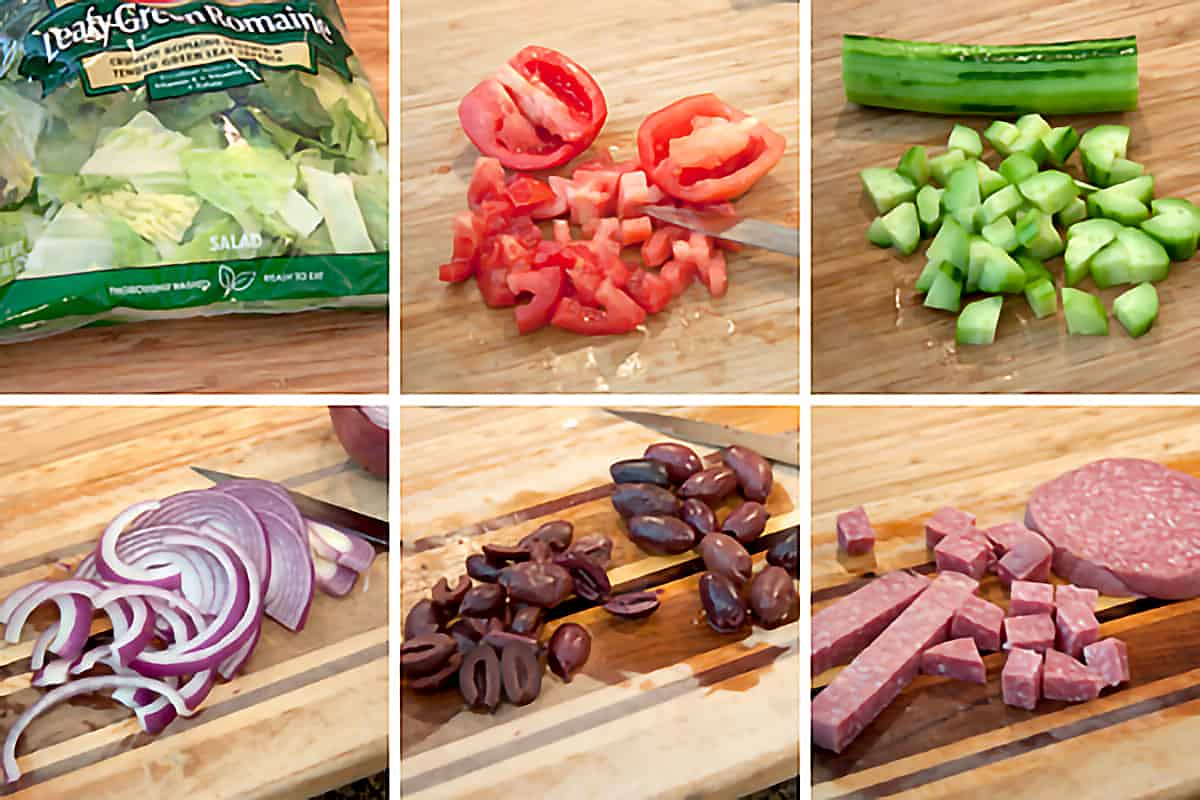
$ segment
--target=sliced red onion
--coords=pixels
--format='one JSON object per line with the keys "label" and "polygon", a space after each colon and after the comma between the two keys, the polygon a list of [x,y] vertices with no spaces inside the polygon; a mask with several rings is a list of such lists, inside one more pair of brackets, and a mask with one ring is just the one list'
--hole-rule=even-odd
{"label": "sliced red onion", "polygon": [[0,606],[0,624],[8,625],[12,614],[18,606],[35,592],[52,582],[45,580],[38,580],[25,585],[13,591]]}
{"label": "sliced red onion", "polygon": [[[152,734],[158,734],[178,716],[178,712],[164,696],[144,696],[150,694],[144,689],[138,689],[132,696],[130,707],[134,710],[140,725],[145,732]],[[189,708],[194,710],[207,697],[215,683],[215,674],[210,670],[193,675],[186,683],[179,687],[180,694]]]}
{"label": "sliced red onion", "polygon": [[16,755],[16,749],[21,735],[33,720],[50,708],[75,696],[124,688],[148,688],[165,697],[179,715],[189,716],[193,713],[178,690],[161,681],[143,677],[124,675],[112,675],[83,678],[56,688],[41,697],[18,717],[9,730],[3,746],[2,760],[4,776],[7,783],[18,781],[21,775]]}
{"label": "sliced red onion", "polygon": [[181,644],[193,638],[200,628],[187,616],[168,606],[151,602],[157,614],[156,631],[161,639],[170,644]]}
{"label": "sliced red onion", "polygon": [[[81,647],[79,628],[84,625],[83,642],[87,637],[91,624],[90,599],[101,591],[101,586],[95,582],[77,579],[67,579],[62,581],[48,582],[27,596],[13,611],[6,626],[4,639],[11,644],[19,643],[23,627],[34,610],[45,601],[52,601],[58,604],[60,613],[60,629],[48,647],[50,651],[60,655],[59,650],[69,652],[72,647]],[[75,600],[69,600],[73,596],[84,598],[90,610],[86,613],[80,613],[81,607]]]}
{"label": "sliced red onion", "polygon": [[346,595],[352,588],[359,574],[352,570],[319,557],[314,557],[314,568],[317,586],[325,593],[332,596],[339,597]]}
{"label": "sliced red onion", "polygon": [[159,586],[169,589],[179,589],[180,577],[178,568],[172,565],[150,568],[141,568],[125,563],[121,557],[118,548],[121,539],[132,522],[158,509],[161,505],[156,500],[134,504],[121,512],[107,527],[101,537],[96,550],[96,568],[102,578],[109,581]]}
{"label": "sliced red onion", "polygon": [[272,573],[265,599],[265,613],[291,631],[303,630],[312,603],[315,579],[311,552],[303,529],[296,529],[285,519],[269,511],[256,511],[271,542]]}
{"label": "sliced red onion", "polygon": [[240,479],[225,482],[214,487],[215,490],[235,496],[252,509],[255,513],[268,512],[283,518],[288,525],[299,531],[304,529],[304,521],[299,511],[284,487],[278,484],[266,481],[253,479]]}
{"label": "sliced red onion", "polygon": [[309,542],[314,553],[322,558],[329,560],[360,574],[368,570],[375,558],[375,549],[369,542],[356,536],[351,536],[333,527],[310,520],[308,524]]}
{"label": "sliced red onion", "polygon": [[59,622],[54,622],[44,630],[41,633],[33,646],[31,654],[31,667],[34,671],[40,669],[46,662],[46,657],[48,646],[58,633],[59,627]]}
{"label": "sliced red onion", "polygon": [[65,659],[74,659],[82,653],[90,634],[93,615],[93,604],[86,598],[76,593],[55,598],[59,613],[58,631],[47,647],[49,651]]}
{"label": "sliced red onion", "polygon": [[165,614],[168,609],[172,609],[185,616],[189,623],[197,630],[208,623],[202,612],[185,598],[176,593],[156,587],[135,585],[109,586],[92,598],[94,604],[107,605],[115,601],[129,599],[144,599],[154,607],[157,613]]}
{"label": "sliced red onion", "polygon": [[94,552],[90,552],[83,557],[77,566],[74,573],[74,577],[88,579],[98,579],[100,576],[95,561],[96,557]]}
{"label": "sliced red onion", "polygon": [[232,679],[242,668],[251,655],[257,644],[261,634],[261,623],[256,626],[253,634],[240,649],[220,664],[217,671],[221,678],[227,681]]}
{"label": "sliced red onion", "polygon": [[68,659],[61,658],[52,660],[35,670],[31,678],[31,686],[38,688],[61,685],[69,680],[74,668],[81,659]]}

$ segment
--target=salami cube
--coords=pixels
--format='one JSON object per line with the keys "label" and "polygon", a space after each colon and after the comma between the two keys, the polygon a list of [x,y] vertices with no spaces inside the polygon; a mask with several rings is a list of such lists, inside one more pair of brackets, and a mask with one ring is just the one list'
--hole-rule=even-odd
{"label": "salami cube", "polygon": [[1096,589],[1070,585],[1057,585],[1055,589],[1055,601],[1057,605],[1078,604],[1094,611],[1099,599],[1099,593]]}
{"label": "salami cube", "polygon": [[997,565],[997,573],[1003,583],[1009,585],[1016,580],[1048,582],[1053,551],[1047,540],[1031,531],[1028,536],[1021,537],[999,561]]}
{"label": "salami cube", "polygon": [[1056,650],[1046,650],[1043,667],[1043,695],[1046,699],[1070,702],[1082,702],[1092,700],[1098,697],[1104,681],[1099,674],[1069,655]]}
{"label": "salami cube", "polygon": [[983,533],[992,545],[997,556],[1002,557],[1019,541],[1030,535],[1036,535],[1022,524],[1015,522],[1008,522],[985,529]]}
{"label": "salami cube", "polygon": [[811,704],[812,740],[817,746],[840,753],[911,683],[918,673],[923,651],[946,640],[953,616],[978,586],[976,581],[959,574],[948,573],[939,576],[869,645],[814,698]]}
{"label": "salami cube", "polygon": [[1035,709],[1042,690],[1043,657],[1041,653],[1021,648],[1014,648],[1009,654],[1001,674],[1002,695],[1005,704],[1029,710]]}
{"label": "salami cube", "polygon": [[1110,637],[1086,646],[1083,651],[1084,658],[1088,666],[1100,676],[1106,686],[1115,686],[1130,680],[1130,673],[1126,645],[1122,640]]}
{"label": "salami cube", "polygon": [[884,575],[814,614],[811,625],[811,672],[815,676],[834,666],[848,662],[868,645],[930,585],[929,579],[910,572],[893,572]]}
{"label": "salami cube", "polygon": [[925,524],[926,543],[928,548],[933,549],[945,536],[973,527],[975,522],[975,515],[949,507],[944,507],[935,512]]}
{"label": "salami cube", "polygon": [[961,637],[971,637],[979,650],[992,651],[999,650],[1001,645],[1001,637],[1004,612],[1000,607],[977,596],[971,596],[954,617],[951,626],[951,636],[956,638]]}
{"label": "salami cube", "polygon": [[977,580],[985,574],[990,563],[992,555],[990,547],[975,536],[959,532],[945,536],[934,548],[935,561],[939,572],[949,571],[962,573]]}
{"label": "salami cube", "polygon": [[1059,602],[1056,607],[1055,620],[1057,634],[1056,643],[1057,649],[1075,658],[1081,658],[1084,647],[1099,640],[1099,623],[1090,607],[1077,601],[1068,602]]}
{"label": "salami cube", "polygon": [[942,676],[967,682],[986,684],[986,669],[974,639],[967,637],[954,639],[932,647],[924,652],[921,659],[921,670],[924,674]]}
{"label": "salami cube", "polygon": [[863,506],[859,506],[849,511],[838,515],[837,520],[838,543],[839,549],[849,555],[863,555],[873,550],[875,543],[875,534]]}
{"label": "salami cube", "polygon": [[1055,606],[1054,602],[1055,590],[1052,584],[1019,580],[1014,580],[1011,585],[1008,616],[1020,616],[1034,614],[1053,614]]}
{"label": "salami cube", "polygon": [[1047,614],[1036,614],[1013,617],[1009,617],[1004,620],[1004,649],[1009,650],[1020,648],[1042,652],[1054,648],[1056,629],[1051,616]]}

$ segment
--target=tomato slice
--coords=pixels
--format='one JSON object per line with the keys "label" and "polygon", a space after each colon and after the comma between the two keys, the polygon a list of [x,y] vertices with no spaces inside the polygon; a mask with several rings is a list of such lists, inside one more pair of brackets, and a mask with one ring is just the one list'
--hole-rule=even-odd
{"label": "tomato slice", "polygon": [[606,101],[595,79],[578,64],[563,54],[548,48],[529,46],[519,51],[494,75],[474,87],[459,104],[459,116],[464,132],[483,154],[497,158],[505,167],[526,171],[544,169],[561,165],[586,150],[596,138],[607,116]]}
{"label": "tomato slice", "polygon": [[611,335],[629,332],[645,321],[646,312],[631,297],[608,280],[603,280],[595,293],[597,301],[602,305],[603,309],[587,307],[574,297],[564,297],[560,302],[550,322],[560,328],[587,335]]}
{"label": "tomato slice", "polygon": [[527,333],[548,325],[563,294],[565,284],[562,269],[555,267],[540,270],[510,274],[507,279],[508,289],[518,295],[525,293],[533,294],[530,302],[516,307],[514,311],[519,332]]}
{"label": "tomato slice", "polygon": [[786,146],[784,138],[763,123],[728,105],[711,93],[684,98],[650,115],[640,126],[637,138],[640,165],[652,182],[668,195],[691,203],[710,203],[734,198],[744,193],[778,163]]}

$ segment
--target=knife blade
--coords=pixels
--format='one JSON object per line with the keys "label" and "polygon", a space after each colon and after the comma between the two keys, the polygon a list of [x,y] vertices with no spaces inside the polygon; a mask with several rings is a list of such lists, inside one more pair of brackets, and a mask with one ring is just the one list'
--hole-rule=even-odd
{"label": "knife blade", "polygon": [[[357,511],[320,500],[291,489],[273,481],[288,493],[303,517],[344,530],[348,534],[355,535],[375,545],[377,550],[389,550],[389,524],[385,521]],[[244,477],[202,467],[192,466],[193,471],[216,484],[234,480],[246,480]]]}
{"label": "knife blade", "polygon": [[725,447],[737,444],[751,449],[770,460],[799,468],[799,438],[797,433],[769,434],[743,430],[717,424],[650,412],[605,409],[608,413],[675,438],[718,447]]}
{"label": "knife blade", "polygon": [[760,220],[727,215],[698,212],[690,209],[658,206],[645,206],[644,213],[662,221],[711,236],[767,249],[800,258],[799,229]]}

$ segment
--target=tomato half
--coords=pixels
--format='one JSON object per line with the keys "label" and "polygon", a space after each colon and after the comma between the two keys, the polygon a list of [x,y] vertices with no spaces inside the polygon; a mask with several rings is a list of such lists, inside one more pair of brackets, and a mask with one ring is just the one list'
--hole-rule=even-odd
{"label": "tomato half", "polygon": [[640,165],[652,182],[668,195],[691,203],[710,203],[734,198],[744,193],[778,163],[787,144],[784,138],[759,121],[728,105],[711,93],[684,98],[650,115],[640,126],[637,139]]}
{"label": "tomato half", "polygon": [[578,64],[559,52],[544,47],[528,46],[519,51],[493,76],[476,85],[459,103],[459,116],[464,132],[483,154],[497,158],[505,167],[526,171],[551,168],[565,163],[589,147],[604,124],[607,114],[605,98],[594,78]]}

